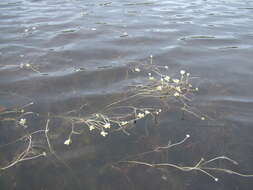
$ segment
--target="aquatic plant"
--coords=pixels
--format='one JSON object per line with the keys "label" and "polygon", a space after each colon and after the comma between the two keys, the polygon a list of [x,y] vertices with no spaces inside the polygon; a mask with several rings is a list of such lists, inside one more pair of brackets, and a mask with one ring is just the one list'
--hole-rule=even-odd
{"label": "aquatic plant", "polygon": [[[201,120],[208,120],[209,118],[193,107],[190,103],[194,95],[199,89],[195,87],[191,82],[194,77],[189,72],[182,70],[178,73],[176,77],[169,75],[169,66],[160,66],[153,63],[153,56],[150,56],[150,63],[142,63],[138,62],[131,64],[127,74],[131,73],[133,76],[138,75],[142,76],[138,83],[134,83],[126,89],[126,92],[121,96],[122,98],[110,103],[96,112],[90,113],[82,112],[84,105],[78,109],[56,115],[57,114],[40,115],[33,112],[26,111],[27,107],[34,103],[30,103],[19,108],[9,109],[2,109],[0,112],[0,122],[10,122],[23,129],[24,131],[23,135],[12,142],[2,145],[0,148],[15,144],[20,143],[22,148],[15,155],[13,160],[0,167],[1,170],[6,170],[22,162],[46,156],[50,153],[52,154],[67,167],[71,168],[60,159],[55,152],[50,140],[49,127],[49,121],[57,119],[71,125],[65,131],[70,131],[62,142],[63,145],[70,146],[74,140],[73,135],[80,135],[84,133],[96,131],[100,136],[105,137],[116,132],[121,132],[127,135],[131,135],[131,129],[136,127],[136,123],[140,121],[153,121],[152,125],[157,125],[157,117],[162,113],[166,113],[170,108],[172,103],[176,103],[180,108],[182,112],[191,114]],[[146,152],[141,152],[136,155],[131,156],[112,164],[121,167],[123,163],[129,167],[132,165],[140,165],[154,168],[166,173],[167,169],[171,167],[185,172],[196,171],[200,172],[210,177],[216,181],[219,179],[210,172],[215,171],[233,174],[243,177],[253,177],[253,175],[247,175],[228,169],[221,167],[209,166],[217,161],[224,160],[236,165],[239,163],[226,156],[220,156],[207,160],[201,158],[197,163],[192,166],[183,166],[167,162],[158,163],[154,161],[150,162],[144,159],[146,155],[167,151],[173,147],[183,144],[190,136],[188,133],[183,140],[173,144],[169,143],[164,146],[158,146]],[[25,130],[29,128],[27,116],[33,114],[42,119],[46,119],[46,123],[45,128],[29,132]],[[34,139],[39,137],[44,139],[43,149],[38,149]],[[20,68],[30,69],[37,72],[31,65],[20,65]],[[143,160],[129,158],[138,158],[141,156]]]}
{"label": "aquatic plant", "polygon": [[[130,157],[129,157],[125,160],[117,162],[116,164],[120,164],[142,165],[148,167],[154,168],[161,171],[165,176],[169,168],[174,168],[184,172],[188,172],[197,171],[204,174],[211,178],[216,182],[220,179],[216,177],[210,172],[222,172],[224,173],[237,175],[243,177],[253,177],[253,175],[248,174],[244,174],[228,169],[220,167],[210,166],[208,166],[216,162],[224,160],[229,162],[235,165],[239,164],[234,160],[226,156],[219,156],[208,160],[206,160],[202,158],[193,166],[183,166],[171,163],[166,162],[162,163],[150,163],[145,161],[133,160],[128,160]],[[138,157],[160,152],[167,151],[173,147],[183,144],[186,140],[190,138],[190,134],[187,134],[184,139],[176,143],[172,144],[169,141],[168,145],[163,146],[159,146],[154,149],[149,151],[143,152],[139,154],[131,156],[132,159],[134,157]]]}
{"label": "aquatic plant", "polygon": [[21,162],[22,162],[38,158],[42,156],[46,156],[46,152],[37,151],[36,147],[34,146],[33,141],[34,136],[46,132],[43,130],[39,130],[29,133],[25,131],[28,126],[26,116],[31,115],[39,116],[37,113],[26,111],[27,108],[33,105],[33,101],[29,103],[20,107],[13,108],[7,109],[8,108],[4,109],[0,112],[0,122],[5,125],[13,126],[13,125],[22,130],[24,135],[18,138],[11,142],[5,143],[7,144],[0,145],[0,148],[5,148],[12,145],[18,145],[18,147],[22,147],[23,150],[18,150],[18,151],[15,155],[12,161],[5,165],[0,167],[0,170],[5,170],[10,168]]}
{"label": "aquatic plant", "polygon": [[27,127],[26,122],[27,124],[27,121],[25,117],[29,115],[37,115],[37,116],[39,115],[33,112],[29,112],[25,110],[28,107],[33,105],[35,103],[31,102],[27,104],[20,107],[12,108],[6,109],[8,108],[3,108],[0,112],[0,121],[3,122],[11,122],[16,124],[16,126],[21,126],[25,128]]}
{"label": "aquatic plant", "polygon": [[[107,105],[102,111],[82,116],[80,112],[83,108],[83,107],[54,117],[62,119],[70,123],[72,128],[70,133],[64,143],[66,145],[70,145],[72,142],[72,136],[75,135],[81,134],[84,128],[88,128],[91,131],[99,131],[101,136],[106,137],[110,132],[121,131],[128,135],[129,135],[128,129],[132,128],[137,121],[147,117],[148,116],[155,118],[162,112],[164,112],[170,109],[170,105],[173,100],[180,104],[182,112],[187,112],[202,120],[207,118],[203,115],[192,110],[191,106],[187,103],[191,101],[191,97],[198,91],[198,88],[194,88],[191,82],[192,78],[189,73],[184,70],[181,70],[178,77],[173,77],[169,76],[168,71],[169,70],[168,66],[158,66],[153,63],[153,56],[150,56],[150,63],[138,63],[130,65],[129,71],[133,73],[141,73],[146,75],[145,79],[140,83],[129,86],[122,98]],[[76,126],[80,126],[81,124],[82,128],[78,127],[78,131],[76,130]]]}

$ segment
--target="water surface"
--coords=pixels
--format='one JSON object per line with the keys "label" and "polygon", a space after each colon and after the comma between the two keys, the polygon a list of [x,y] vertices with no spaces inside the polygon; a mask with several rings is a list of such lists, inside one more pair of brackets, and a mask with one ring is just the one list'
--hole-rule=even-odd
{"label": "water surface", "polygon": [[[41,118],[35,119],[30,123],[36,130],[45,125],[45,114],[57,114],[76,109],[84,104],[88,104],[87,112],[97,111],[124,92],[127,86],[142,79],[133,76],[126,79],[125,75],[130,63],[136,61],[147,62],[152,53],[155,64],[169,66],[169,72],[176,75],[182,68],[199,77],[192,82],[201,90],[194,98],[193,104],[203,113],[207,114],[215,120],[202,122],[188,114],[182,122],[180,111],[174,110],[161,116],[159,132],[161,139],[148,138],[142,134],[135,133],[129,137],[119,134],[112,135],[104,138],[94,134],[77,137],[70,148],[62,145],[67,132],[62,132],[54,143],[56,151],[64,164],[52,155],[42,159],[25,162],[1,174],[0,186],[4,189],[128,189],[160,189],[187,190],[192,189],[249,190],[253,188],[253,179],[247,179],[225,174],[215,173],[221,179],[218,183],[207,177],[196,173],[184,173],[172,170],[169,179],[161,177],[160,173],[149,168],[141,168],[123,171],[119,169],[108,169],[110,164],[133,152],[133,148],[150,142],[152,144],[168,139],[178,142],[188,132],[192,137],[187,144],[177,150],[171,150],[170,160],[183,165],[193,165],[200,157],[210,158],[221,155],[227,155],[237,160],[240,165],[231,168],[246,173],[253,173],[253,140],[252,136],[253,130],[253,73],[253,2],[249,0],[196,0],[192,1],[182,0],[175,1],[153,0],[136,2],[127,0],[116,1],[46,0],[1,0],[0,5],[0,105],[7,108],[23,105],[29,102],[34,102],[31,110],[41,114]],[[11,133],[2,123],[1,142],[8,142],[12,137]],[[60,121],[53,121],[50,126],[57,129],[63,125]],[[38,70],[20,68],[20,64],[28,64]],[[140,147],[139,152],[146,150]]]}

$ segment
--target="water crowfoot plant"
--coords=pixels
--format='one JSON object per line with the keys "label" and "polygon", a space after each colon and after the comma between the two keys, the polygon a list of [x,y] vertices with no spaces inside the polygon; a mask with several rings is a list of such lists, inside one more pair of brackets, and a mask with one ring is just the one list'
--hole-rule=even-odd
{"label": "water crowfoot plant", "polygon": [[2,148],[10,145],[19,143],[24,142],[22,143],[27,144],[25,149],[16,155],[14,159],[9,163],[5,166],[0,166],[0,170],[5,170],[10,168],[18,164],[18,163],[26,161],[35,159],[41,157],[46,156],[46,152],[37,151],[35,146],[33,144],[33,136],[39,133],[41,133],[44,131],[40,130],[39,131],[31,132],[33,133],[24,136],[16,140],[15,141],[1,146],[0,148]]}
{"label": "water crowfoot plant", "polygon": [[[90,132],[95,130],[99,132],[101,136],[106,137],[110,132],[121,131],[128,135],[129,135],[128,129],[132,128],[137,121],[142,119],[148,116],[154,117],[160,113],[162,109],[148,108],[140,108],[133,106],[116,106],[106,110],[108,115],[101,113],[95,113],[85,116],[76,116],[65,114],[57,116],[54,116],[54,118],[59,118],[64,120],[71,124],[71,131],[64,143],[66,145],[71,144],[72,140],[72,135],[77,135],[82,133],[85,128],[88,128]],[[82,126],[83,131],[77,131],[74,129],[78,126]],[[75,113],[74,111],[70,113]]]}
{"label": "water crowfoot plant", "polygon": [[[0,121],[5,125],[8,121],[17,130],[21,130],[26,135],[21,135],[15,141],[1,145],[0,148],[15,144],[19,144],[21,147],[12,160],[1,159],[1,165],[0,170],[6,170],[24,161],[31,160],[51,154],[60,162],[70,170],[76,180],[77,179],[71,167],[62,160],[56,153],[51,142],[51,137],[59,138],[59,133],[64,133],[64,139],[60,139],[62,147],[72,149],[76,141],[75,136],[84,134],[91,133],[91,137],[96,133],[103,143],[103,138],[109,138],[116,133],[122,133],[130,136],[134,130],[137,141],[142,138],[156,137],[160,137],[160,128],[156,127],[158,125],[157,118],[161,113],[163,117],[171,107],[173,103],[185,113],[189,113],[202,121],[210,119],[192,106],[192,99],[199,90],[191,82],[194,77],[190,73],[185,70],[181,70],[175,75],[170,74],[168,65],[163,66],[155,65],[151,54],[149,63],[138,63],[132,64],[129,70],[127,70],[127,78],[129,75],[137,78],[134,82],[129,85],[121,98],[115,101],[109,102],[106,106],[91,112],[82,111],[87,104],[83,105],[79,109],[66,112],[58,115],[50,114],[45,116],[37,114],[33,112],[26,111],[26,108],[34,104],[30,103],[19,108],[7,109],[0,107]],[[167,151],[184,143],[191,137],[188,133],[181,141],[172,144],[171,142],[163,146],[155,146],[150,148],[146,142],[141,142],[144,147],[149,147],[148,151],[136,151],[139,153],[132,155],[127,154],[122,160],[113,162],[114,168],[119,168],[126,167],[125,171],[130,170],[132,166],[145,166],[161,171],[165,175],[171,167],[186,172],[197,171],[217,181],[219,180],[212,172],[220,172],[237,175],[243,177],[253,177],[253,175],[244,174],[222,167],[214,165],[219,161],[225,161],[237,165],[239,164],[232,159],[226,156],[220,156],[207,160],[201,158],[197,163],[192,166],[184,166],[169,161]],[[46,119],[46,125],[40,130],[33,130],[30,126],[30,121],[28,115],[35,115],[42,119]],[[56,119],[62,123],[59,128],[49,129],[49,122]],[[158,155],[167,154],[166,159],[147,159],[147,156]],[[20,65],[20,69],[30,69],[36,72],[39,72],[29,64]],[[37,147],[36,138],[43,142],[40,148]],[[143,134],[142,124],[145,124],[145,131]],[[56,135],[50,134],[56,131]],[[156,145],[161,143],[150,143]],[[154,128],[147,128],[146,125]],[[147,129],[150,129],[150,134]]]}
{"label": "water crowfoot plant", "polygon": [[[163,173],[166,174],[166,170],[170,168],[174,168],[185,172],[197,171],[212,178],[216,182],[220,180],[211,173],[211,171],[216,172],[222,172],[224,173],[237,175],[243,177],[253,177],[253,175],[249,174],[244,174],[228,169],[220,167],[215,167],[207,166],[214,163],[216,163],[215,162],[224,160],[229,162],[235,165],[239,164],[234,160],[226,156],[219,156],[206,161],[203,157],[193,166],[183,166],[171,163],[151,163],[143,161],[135,160],[128,160],[130,157],[127,157],[125,161],[119,161],[118,164],[124,164],[141,165],[154,168],[159,170]],[[165,146],[159,146],[152,150],[145,152],[132,156],[131,157],[138,157],[142,156],[142,157],[148,154],[150,154],[164,151],[176,146],[183,144],[189,137],[190,139],[190,135],[187,134],[185,138],[182,140],[178,142],[173,144],[169,144]]]}

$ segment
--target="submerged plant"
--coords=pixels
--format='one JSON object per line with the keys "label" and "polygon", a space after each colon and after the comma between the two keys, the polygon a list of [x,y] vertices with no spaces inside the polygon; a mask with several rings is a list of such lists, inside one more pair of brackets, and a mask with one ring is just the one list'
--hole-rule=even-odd
{"label": "submerged plant", "polygon": [[[166,175],[166,171],[170,168],[174,168],[184,172],[198,171],[199,172],[210,177],[217,182],[220,179],[216,177],[210,172],[222,172],[224,173],[237,175],[243,177],[253,177],[253,175],[249,174],[245,174],[228,169],[220,167],[210,166],[211,164],[215,164],[215,162],[224,160],[229,162],[235,165],[239,164],[234,160],[226,156],[220,156],[207,160],[203,158],[201,158],[195,165],[191,166],[184,166],[166,162],[158,163],[150,163],[145,161],[135,160],[129,160],[128,161],[129,157],[122,161],[117,162],[116,164],[121,164],[142,165],[147,167],[151,167],[159,170]],[[137,158],[141,156],[144,157],[147,155],[157,153],[161,153],[165,151],[167,151],[173,147],[183,144],[186,140],[190,138],[190,134],[187,134],[184,139],[176,143],[172,144],[169,141],[168,145],[164,146],[159,146],[152,150],[140,153],[136,155],[131,156],[131,158],[135,157]]]}
{"label": "submerged plant", "polygon": [[10,168],[22,162],[35,159],[41,157],[46,156],[46,152],[39,152],[35,149],[37,148],[33,146],[33,136],[36,134],[43,132],[43,131],[40,130],[24,136],[18,139],[13,142],[3,145],[0,148],[2,148],[8,146],[12,144],[22,143],[22,144],[26,145],[25,149],[16,155],[15,158],[6,165],[4,166],[0,166],[0,170],[5,170]]}
{"label": "submerged plant", "polygon": [[8,123],[10,127],[14,125],[14,126],[19,127],[17,128],[22,127],[23,132],[21,133],[24,134],[24,135],[17,139],[11,142],[9,142],[5,144],[0,145],[0,149],[4,148],[11,149],[7,147],[11,147],[13,145],[19,146],[21,150],[17,150],[19,151],[13,155],[14,159],[10,161],[9,162],[9,163],[4,166],[0,166],[0,170],[5,170],[10,168],[18,164],[18,163],[38,158],[42,156],[46,156],[46,152],[37,151],[39,150],[37,148],[34,144],[33,138],[35,138],[34,136],[38,135],[39,134],[44,133],[44,130],[39,130],[31,132],[29,132],[25,131],[28,126],[26,117],[29,115],[33,115],[40,116],[36,113],[27,111],[26,110],[29,106],[33,105],[33,102],[27,104],[20,107],[8,109],[4,109],[4,110],[0,112],[0,121],[4,124]]}
{"label": "submerged plant", "polygon": [[[66,122],[70,126],[68,129],[69,131],[62,143],[64,145],[69,146],[74,142],[73,135],[80,135],[88,132],[92,133],[96,131],[101,137],[106,137],[115,132],[122,132],[127,135],[131,135],[131,129],[137,126],[136,123],[140,121],[150,121],[152,118],[155,122],[150,124],[157,124],[156,120],[159,115],[169,110],[172,103],[177,103],[183,112],[189,113],[202,120],[210,119],[202,114],[191,105],[192,98],[199,89],[195,87],[191,82],[193,78],[190,73],[184,70],[179,71],[176,77],[169,75],[169,66],[161,66],[153,64],[153,56],[150,56],[150,63],[137,63],[131,66],[130,70],[133,75],[137,75],[143,76],[138,82],[131,85],[127,88],[123,98],[107,104],[109,105],[92,113],[82,113],[83,105],[81,108],[57,115],[49,114],[46,116],[39,115],[25,110],[28,106],[34,105],[30,103],[19,108],[9,109],[0,109],[0,118],[1,122],[10,122],[25,131],[25,135],[12,142],[0,146],[0,148],[14,144],[21,143],[22,150],[15,154],[15,158],[6,164],[1,164],[0,170],[5,170],[14,166],[21,162],[45,156],[50,153],[67,167],[72,169],[57,156],[50,141],[49,128],[49,121],[56,119]],[[173,147],[183,144],[191,136],[187,134],[184,139],[179,142],[173,144],[169,143],[165,146],[158,146],[153,149],[126,158],[115,163],[121,168],[123,164],[132,165],[141,165],[157,169],[166,174],[167,169],[171,167],[185,172],[194,171],[200,172],[210,177],[216,181],[219,179],[210,172],[214,171],[218,171],[245,177],[253,177],[253,175],[242,174],[222,167],[212,167],[209,165],[217,161],[224,160],[236,165],[239,163],[226,156],[219,156],[206,161],[202,158],[194,166],[183,166],[167,162],[156,162],[155,160],[148,162],[145,158],[146,155],[167,151]],[[40,130],[36,130],[31,132],[26,131],[29,126],[29,119],[26,117],[32,113],[43,118],[47,118],[46,123],[46,127]],[[44,139],[43,150],[39,150],[35,142],[36,134]],[[31,69],[37,72],[30,64],[20,65],[20,68]],[[142,160],[138,159],[141,155]]]}
{"label": "submerged plant", "polygon": [[0,111],[0,121],[5,122],[13,122],[17,125],[15,126],[21,126],[25,128],[27,127],[27,122],[26,117],[29,115],[37,115],[38,117],[38,114],[33,112],[26,111],[26,108],[31,106],[35,103],[31,102],[27,104],[20,107],[13,108],[7,109],[7,108]]}
{"label": "submerged plant", "polygon": [[149,63],[135,63],[131,66],[134,68],[129,69],[134,73],[147,75],[139,84],[135,84],[131,85],[127,92],[125,98],[121,99],[110,104],[106,107],[108,108],[112,107],[118,104],[127,104],[131,103],[136,104],[139,100],[139,102],[144,100],[150,104],[155,99],[157,103],[152,105],[161,109],[165,111],[170,109],[170,105],[174,102],[177,102],[180,106],[182,111],[193,115],[201,120],[205,120],[207,116],[203,115],[196,109],[190,105],[193,96],[197,93],[199,89],[192,84],[191,80],[195,78],[188,72],[184,70],[180,70],[179,74],[175,77],[169,75],[169,66],[161,66],[153,64],[153,57],[151,54]]}
{"label": "submerged plant", "polygon": [[[107,113],[95,113],[85,116],[74,116],[67,114],[60,115],[58,116],[54,116],[54,118],[59,118],[64,120],[70,123],[72,127],[72,129],[68,137],[63,144],[70,145],[72,141],[72,135],[76,134],[77,135],[82,133],[85,128],[91,131],[99,131],[100,135],[106,137],[110,132],[121,131],[128,135],[129,135],[128,129],[132,128],[137,121],[142,119],[148,116],[154,117],[160,113],[162,109],[148,108],[139,108],[132,106],[118,106],[113,108],[107,109]],[[78,126],[79,131],[75,130]]]}

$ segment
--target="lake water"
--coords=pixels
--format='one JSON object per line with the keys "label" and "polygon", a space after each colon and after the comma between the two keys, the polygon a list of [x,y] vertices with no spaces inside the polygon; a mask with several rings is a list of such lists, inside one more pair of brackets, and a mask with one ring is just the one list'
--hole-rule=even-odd
{"label": "lake water", "polygon": [[[173,103],[171,110],[160,115],[157,129],[146,129],[145,121],[136,123],[136,129],[129,130],[130,136],[120,133],[114,133],[104,137],[95,132],[84,131],[83,135],[74,135],[70,146],[64,145],[72,126],[58,118],[50,119],[50,137],[54,152],[48,149],[44,136],[40,134],[34,137],[33,145],[39,147],[35,150],[47,152],[47,156],[20,163],[0,173],[0,189],[8,189],[27,190],[31,189],[46,190],[56,189],[121,190],[151,190],[155,189],[186,190],[253,190],[253,178],[245,178],[220,172],[210,172],[219,178],[218,182],[200,172],[182,172],[171,168],[165,172],[150,167],[128,164],[121,164],[117,162],[137,153],[145,152],[158,145],[164,145],[170,139],[172,143],[179,142],[187,134],[192,135],[184,144],[173,148],[166,155],[169,162],[184,166],[194,166],[202,156],[207,159],[225,155],[236,160],[240,164],[235,166],[225,161],[218,161],[213,166],[229,168],[245,174],[253,174],[253,23],[253,0],[197,0],[191,1],[183,0],[113,1],[57,0],[1,0],[0,6],[0,110],[6,110],[32,102],[35,103],[26,109],[40,115],[27,115],[28,128],[24,128],[2,121],[0,139],[1,146],[28,133],[45,128],[48,112],[52,117],[86,105],[82,114],[99,112],[107,105],[121,97],[129,86],[142,81],[144,76],[131,73],[126,77],[127,71],[132,62],[149,62],[152,54],[154,64],[168,66],[170,75],[178,75],[180,70],[185,70],[197,77],[191,82],[200,89],[193,98],[192,104],[197,110],[211,118],[203,121],[186,113],[183,121],[181,118],[181,112],[177,105]],[[23,144],[18,143],[0,149],[1,167],[14,159],[24,148]],[[161,155],[155,153],[139,160],[151,163],[159,163],[164,161]]]}

